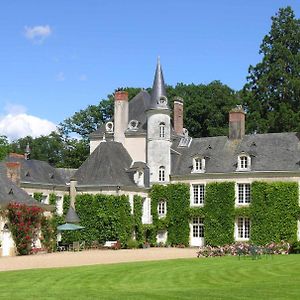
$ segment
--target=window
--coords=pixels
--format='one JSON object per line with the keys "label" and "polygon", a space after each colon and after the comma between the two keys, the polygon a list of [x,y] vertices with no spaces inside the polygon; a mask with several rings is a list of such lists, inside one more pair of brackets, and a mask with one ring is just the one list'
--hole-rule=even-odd
{"label": "window", "polygon": [[195,184],[197,185],[192,185],[193,193],[193,199],[192,204],[195,205],[199,205],[204,203],[205,188],[204,184]]}
{"label": "window", "polygon": [[194,158],[193,159],[193,168],[192,172],[195,172],[200,173],[205,171],[205,159],[200,157],[196,157]]}
{"label": "window", "polygon": [[166,216],[166,201],[160,201],[158,204],[158,213],[159,217],[163,217]]}
{"label": "window", "polygon": [[247,155],[240,155],[238,158],[238,166],[237,170],[240,171],[249,171],[251,166],[250,167],[251,161],[251,160],[249,156]]}
{"label": "window", "polygon": [[238,238],[241,239],[249,239],[250,235],[250,219],[248,218],[238,218]]}
{"label": "window", "polygon": [[165,180],[165,167],[161,166],[160,168],[159,166],[159,182],[164,182]]}
{"label": "window", "polygon": [[193,232],[193,237],[196,238],[203,238],[204,236],[204,219],[199,217],[195,217],[197,218],[193,218],[193,224],[192,222]]}
{"label": "window", "polygon": [[161,122],[159,125],[159,136],[160,138],[164,138],[165,136],[165,123]]}
{"label": "window", "polygon": [[245,183],[243,184],[238,184],[238,204],[249,204],[251,200],[250,189],[250,184]]}

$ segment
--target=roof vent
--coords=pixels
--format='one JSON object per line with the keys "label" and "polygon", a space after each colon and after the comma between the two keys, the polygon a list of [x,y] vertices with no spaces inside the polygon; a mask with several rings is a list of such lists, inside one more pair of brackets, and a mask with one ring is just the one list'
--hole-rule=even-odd
{"label": "roof vent", "polygon": [[14,193],[12,188],[11,188],[8,194],[11,195],[15,194]]}
{"label": "roof vent", "polygon": [[54,179],[54,174],[52,173],[49,174],[50,179]]}
{"label": "roof vent", "polygon": [[26,177],[30,177],[30,174],[28,170],[25,174]]}

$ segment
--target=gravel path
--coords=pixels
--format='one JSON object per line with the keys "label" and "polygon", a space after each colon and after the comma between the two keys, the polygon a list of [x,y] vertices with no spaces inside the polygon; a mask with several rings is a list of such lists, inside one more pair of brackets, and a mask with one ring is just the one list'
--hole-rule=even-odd
{"label": "gravel path", "polygon": [[195,258],[197,249],[193,248],[150,248],[148,249],[136,249],[128,250],[130,249],[118,250],[90,250],[79,252],[60,252],[25,256],[7,257],[0,257],[0,271],[42,268],[65,267],[89,265],[102,264],[108,264],[125,262],[144,261],[163,260],[167,259],[190,258]]}

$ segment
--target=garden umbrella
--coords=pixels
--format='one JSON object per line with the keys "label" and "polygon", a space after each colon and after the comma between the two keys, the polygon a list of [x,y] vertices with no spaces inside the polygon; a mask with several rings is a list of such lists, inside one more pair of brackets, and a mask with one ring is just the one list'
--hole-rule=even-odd
{"label": "garden umbrella", "polygon": [[82,226],[70,223],[64,223],[66,224],[59,225],[57,228],[57,230],[61,231],[65,231],[69,230],[71,231],[75,230],[84,229],[84,227]]}

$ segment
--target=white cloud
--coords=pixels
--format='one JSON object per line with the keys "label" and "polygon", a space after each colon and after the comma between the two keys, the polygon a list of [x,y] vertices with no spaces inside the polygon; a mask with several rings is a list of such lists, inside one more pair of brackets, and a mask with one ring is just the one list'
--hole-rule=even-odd
{"label": "white cloud", "polygon": [[85,74],[81,74],[79,78],[80,81],[86,81],[87,79],[87,75]]}
{"label": "white cloud", "polygon": [[14,140],[28,135],[33,137],[37,137],[41,135],[47,135],[52,131],[56,130],[56,125],[48,120],[39,118],[35,116],[30,115],[26,113],[26,109],[24,106],[9,104],[5,106],[6,115],[0,117],[0,135],[4,135],[8,137],[9,140]]}
{"label": "white cloud", "polygon": [[63,72],[59,72],[56,76],[56,80],[59,81],[64,81],[65,80],[65,76]]}
{"label": "white cloud", "polygon": [[41,26],[43,25],[37,25],[39,26],[35,26],[31,27],[25,26],[24,31],[24,36],[28,39],[34,42],[38,43],[42,43],[44,40],[46,38],[51,35],[52,31],[52,30],[49,25]]}

